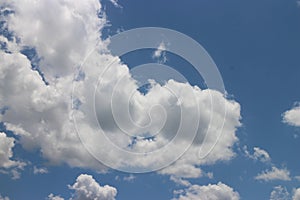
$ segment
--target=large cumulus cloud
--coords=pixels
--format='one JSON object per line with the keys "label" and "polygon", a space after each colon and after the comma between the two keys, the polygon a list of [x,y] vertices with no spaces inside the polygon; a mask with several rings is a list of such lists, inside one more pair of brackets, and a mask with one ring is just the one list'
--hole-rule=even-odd
{"label": "large cumulus cloud", "polygon": [[[228,160],[235,156],[232,148],[237,139],[235,132],[240,125],[240,105],[235,101],[226,99],[225,95],[217,91],[207,89],[203,90],[195,86],[170,80],[163,85],[154,82],[146,95],[136,91],[139,87],[136,81],[132,77],[127,66],[121,63],[120,59],[110,54],[106,46],[107,42],[100,39],[101,31],[106,24],[105,15],[101,15],[101,5],[97,0],[79,1],[35,1],[27,0],[22,2],[16,1],[1,1],[2,8],[13,10],[11,14],[4,16],[5,23],[16,39],[12,41],[2,38],[7,44],[7,49],[0,52],[0,108],[8,108],[1,116],[1,121],[5,123],[6,128],[19,135],[22,146],[26,149],[39,148],[43,156],[54,164],[66,163],[73,167],[82,167],[95,169],[103,172],[106,168],[90,155],[79,139],[75,129],[72,116],[76,116],[77,129],[81,133],[81,139],[90,146],[98,148],[93,152],[98,155],[109,156],[114,162],[117,168],[130,163],[130,167],[146,167],[158,163],[163,162],[179,150],[187,147],[187,140],[196,130],[196,137],[191,146],[181,158],[169,167],[162,170],[158,173],[175,175],[179,177],[194,178],[203,175],[199,166],[212,164],[218,161]],[[129,159],[129,163],[119,162],[119,158],[127,159],[123,155],[108,151],[103,138],[95,136],[100,126],[114,143],[125,150],[142,153],[155,151],[168,143],[177,134],[179,121],[183,120],[181,132],[185,133],[169,150],[169,154],[159,157],[146,156],[139,159]],[[42,74],[32,69],[31,61],[19,51],[26,46],[35,49],[39,58],[38,66]],[[154,134],[159,130],[160,134],[150,139],[141,139],[140,134]],[[199,157],[199,148],[204,152],[209,152],[205,157]],[[95,89],[101,73],[101,87]],[[130,122],[126,110],[130,106],[131,120]],[[74,72],[80,72],[80,76],[74,77]],[[76,102],[76,108],[72,107],[72,101]],[[110,68],[106,71],[104,67],[110,64]],[[201,115],[198,122],[198,108]],[[72,96],[73,85],[76,89]],[[193,122],[198,128],[194,130]],[[78,65],[83,67],[78,71]],[[215,106],[211,107],[211,100]],[[226,107],[226,115],[223,114]],[[124,131],[131,134],[126,135]]]}

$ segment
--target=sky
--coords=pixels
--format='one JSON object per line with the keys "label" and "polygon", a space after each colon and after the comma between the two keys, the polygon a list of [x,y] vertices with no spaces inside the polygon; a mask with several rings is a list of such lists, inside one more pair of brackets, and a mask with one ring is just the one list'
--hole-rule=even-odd
{"label": "sky", "polygon": [[0,200],[44,199],[49,200],[133,200],[137,199],[150,200],[253,200],[300,200],[300,164],[299,159],[300,145],[300,94],[298,90],[300,70],[300,0],[257,0],[249,1],[233,0],[225,1],[209,0],[167,1],[79,0],[27,1],[0,0]]}

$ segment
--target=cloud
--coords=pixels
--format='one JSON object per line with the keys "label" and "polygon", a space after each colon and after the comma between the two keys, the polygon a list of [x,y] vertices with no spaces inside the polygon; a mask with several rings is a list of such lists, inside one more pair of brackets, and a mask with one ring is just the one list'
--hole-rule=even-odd
{"label": "cloud", "polygon": [[271,160],[271,158],[268,152],[258,147],[254,147],[253,149],[254,151],[253,155],[252,153],[251,155],[247,149],[247,146],[245,146],[243,147],[246,157],[248,157],[249,158],[257,161],[258,160],[264,163],[270,162]]}
{"label": "cloud", "polygon": [[118,8],[122,8],[122,7],[118,2],[118,0],[110,0],[110,1],[114,6]]}
{"label": "cloud", "polygon": [[73,200],[114,200],[116,195],[117,195],[117,189],[113,187],[107,185],[103,186],[100,186],[91,175],[84,174],[80,174],[77,178],[75,183],[71,186],[69,186],[70,189],[75,190],[75,192],[74,197],[70,198]]}
{"label": "cloud", "polygon": [[290,197],[289,193],[285,187],[279,185],[279,186],[274,187],[273,190],[270,195],[270,200],[289,200],[290,198]]}
{"label": "cloud", "polygon": [[164,42],[161,42],[157,48],[154,52],[152,56],[153,59],[159,59],[157,60],[161,63],[165,63],[167,61],[166,52],[167,48],[166,50],[166,46]]}
{"label": "cloud", "polygon": [[300,188],[296,188],[298,189],[295,189],[293,197],[293,200],[300,200]]}
{"label": "cloud", "polygon": [[[108,158],[112,160],[116,168],[128,167],[145,168],[160,164],[173,157],[180,149],[186,149],[187,143],[186,138],[192,137],[194,131],[191,122],[197,122],[196,137],[192,145],[180,159],[171,166],[157,173],[172,175],[181,178],[194,178],[202,176],[201,165],[211,165],[218,161],[226,161],[232,159],[235,155],[232,147],[238,140],[235,134],[236,130],[240,125],[240,104],[232,100],[228,100],[224,94],[210,89],[202,90],[196,86],[169,80],[163,86],[155,82],[146,95],[136,92],[139,87],[136,81],[132,77],[127,66],[121,63],[120,59],[110,54],[106,46],[107,42],[100,39],[102,29],[105,25],[106,19],[100,14],[101,5],[98,0],[78,1],[39,1],[35,3],[29,0],[20,2],[14,1],[4,1],[16,13],[7,17],[8,27],[20,41],[9,41],[10,48],[15,50],[10,53],[0,51],[0,108],[8,108],[4,114],[0,115],[0,119],[5,125],[7,130],[13,131],[20,139],[20,143],[25,150],[40,149],[43,157],[56,165],[66,163],[70,166],[93,169],[99,172],[106,172],[107,168],[90,155],[80,141],[86,142],[89,147],[96,148],[94,154],[103,158]],[[133,159],[107,149],[104,138],[98,137],[99,125],[107,133],[107,137],[123,150],[141,153],[151,152],[160,148],[169,143],[178,131],[178,126],[183,118],[182,132],[186,133],[167,153],[161,157],[148,155],[138,159]],[[28,46],[35,49],[40,60],[38,64],[43,76],[31,67],[32,61],[18,50]],[[83,64],[82,69],[78,71],[78,66],[96,44],[98,44],[97,50],[90,54]],[[96,91],[86,88],[94,88],[99,78],[99,74],[103,74],[102,79],[103,83]],[[144,139],[140,137],[143,132],[156,135],[153,139]],[[210,152],[203,158],[199,159],[199,152],[200,146],[203,152]],[[76,128],[81,134],[79,140],[74,124],[74,118],[76,118]],[[74,81],[74,70],[81,75]],[[198,115],[198,107],[201,112],[201,120],[197,123]],[[77,109],[72,108],[71,102],[76,100]],[[109,69],[102,73],[107,65],[113,62]],[[126,110],[129,106],[132,116],[128,116]],[[72,97],[73,85],[76,89]],[[124,130],[134,136],[124,134]],[[226,107],[226,116],[222,115]],[[44,83],[43,78],[47,80],[48,84]],[[212,98],[215,105],[211,106]],[[159,130],[160,135],[154,134]],[[95,99],[97,103],[94,111]],[[115,108],[111,107],[113,101]]]}
{"label": "cloud", "polygon": [[16,34],[21,39],[22,45],[33,47],[37,50],[38,55],[42,58],[39,64],[48,81],[54,80],[54,77],[60,77],[72,73],[74,68],[81,62],[89,51],[93,50],[99,39],[100,35],[99,30],[105,25],[106,21],[104,18],[99,18],[98,14],[101,8],[101,4],[97,0],[75,1],[70,0],[62,1],[36,1],[30,0],[20,2],[16,0],[12,1],[4,1],[6,6],[13,10],[14,14],[8,16],[8,26],[9,30]]}
{"label": "cloud", "polygon": [[264,171],[256,176],[255,179],[258,180],[269,181],[278,180],[287,181],[291,180],[290,176],[290,172],[286,169],[279,169],[273,166],[271,170],[268,170]]}
{"label": "cloud", "polygon": [[11,200],[7,197],[3,197],[0,193],[0,200]]}
{"label": "cloud", "polygon": [[36,174],[44,174],[48,173],[48,172],[47,168],[39,168],[35,166],[33,168],[33,173]]}
{"label": "cloud", "polygon": [[16,160],[12,160],[13,154],[13,150],[12,150],[15,145],[15,139],[11,137],[7,137],[6,133],[0,132],[0,169],[2,169],[0,172],[5,173],[9,173],[11,174],[13,179],[17,179],[20,178],[20,174],[19,170],[22,170],[26,165],[26,163],[24,162],[18,161]]}
{"label": "cloud", "polygon": [[11,160],[11,159],[13,156],[13,152],[12,150],[15,145],[15,139],[11,137],[7,137],[6,133],[0,132],[0,167],[5,169],[13,167],[19,167],[23,166],[24,163],[17,161]]}
{"label": "cloud", "polygon": [[291,109],[283,113],[283,122],[288,124],[292,126],[300,126],[300,107],[299,103],[297,103],[294,105],[296,106]]}
{"label": "cloud", "polygon": [[131,174],[128,176],[123,177],[123,180],[129,182],[133,182],[136,178],[137,177],[132,174]]}
{"label": "cloud", "polygon": [[186,186],[186,187],[191,185],[192,184],[188,181],[178,177],[174,176],[170,176],[170,180],[177,184],[178,185]]}
{"label": "cloud", "polygon": [[[70,115],[71,90],[73,78],[73,71],[80,61],[97,43],[101,34],[99,31],[105,22],[105,18],[99,18],[98,13],[101,6],[98,1],[87,0],[89,1],[55,1],[47,2],[41,1],[37,2],[25,1],[21,3],[16,1],[5,1],[5,5],[10,7],[15,13],[6,17],[9,28],[22,42],[7,41],[9,49],[13,53],[0,52],[0,61],[1,65],[0,72],[0,108],[4,107],[8,108],[4,115],[0,115],[0,120],[5,123],[6,128],[11,131],[20,136],[20,142],[25,149],[29,149],[40,148],[43,156],[53,164],[59,164],[65,162],[71,166],[93,168],[100,172],[107,168],[100,165],[98,161],[91,157],[81,144],[78,138],[72,121]],[[37,50],[38,55],[41,59],[39,66],[50,85],[45,84],[42,77],[37,71],[32,69],[30,60],[18,51],[24,46],[29,46]],[[19,45],[19,49],[14,47]]]}
{"label": "cloud", "polygon": [[220,182],[217,184],[210,184],[205,186],[193,185],[191,186],[187,189],[175,192],[178,196],[177,198],[173,198],[173,200],[224,200],[222,199],[238,200],[240,199],[239,194],[236,192],[230,187]]}
{"label": "cloud", "polygon": [[51,195],[50,193],[46,199],[49,200],[63,200],[65,199],[59,196],[55,196],[55,195],[51,193]]}

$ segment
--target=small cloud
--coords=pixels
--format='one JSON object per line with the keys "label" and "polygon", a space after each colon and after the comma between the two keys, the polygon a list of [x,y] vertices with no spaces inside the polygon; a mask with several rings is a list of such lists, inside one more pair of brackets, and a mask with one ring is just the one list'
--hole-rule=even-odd
{"label": "small cloud", "polygon": [[213,173],[211,172],[207,172],[206,175],[209,179],[213,179],[214,177]]}
{"label": "small cloud", "polygon": [[122,179],[125,181],[131,182],[135,179],[137,179],[135,178],[137,177],[132,174],[128,175],[130,176],[126,176]]}
{"label": "small cloud", "polygon": [[300,180],[300,176],[295,176],[294,179],[298,180],[299,182]]}
{"label": "small cloud", "polygon": [[167,61],[166,52],[167,48],[166,50],[166,46],[164,42],[161,42],[157,48],[154,52],[152,56],[153,59],[158,59],[158,62],[161,63],[165,63]]}
{"label": "small cloud", "polygon": [[290,172],[286,169],[279,169],[273,166],[271,170],[268,170],[264,171],[256,176],[255,179],[258,180],[269,181],[278,180],[287,181],[291,180],[290,176]]}
{"label": "small cloud", "polygon": [[48,200],[63,200],[65,199],[59,196],[55,196],[55,195],[51,193],[52,194],[48,195],[49,196],[45,199]]}
{"label": "small cloud", "polygon": [[248,151],[247,146],[244,146],[243,149],[246,156],[247,157],[256,161],[260,161],[264,163],[270,162],[271,160],[271,158],[268,152],[258,147],[254,147],[253,150],[253,154],[252,154]]}
{"label": "small cloud", "polygon": [[48,172],[47,168],[39,168],[35,166],[33,168],[33,173],[36,174],[44,174],[48,173]]}
{"label": "small cloud", "polygon": [[[298,101],[293,108],[287,111],[282,114],[283,118],[283,122],[288,124],[289,125],[299,127],[300,125],[300,104]],[[300,2],[299,0],[298,2]]]}
{"label": "small cloud", "polygon": [[118,2],[118,0],[110,0],[110,1],[114,6],[118,8],[122,8],[122,7]]}
{"label": "small cloud", "polygon": [[300,0],[299,0],[296,2],[298,7],[300,7]]}
{"label": "small cloud", "polygon": [[286,188],[282,186],[279,185],[279,186],[274,187],[272,193],[271,191],[270,200],[288,200],[290,199],[290,195]]}
{"label": "small cloud", "polygon": [[240,198],[238,192],[234,191],[234,189],[227,185],[220,182],[216,184],[200,185],[192,185],[188,188],[183,190],[179,190],[172,192],[179,198],[173,198],[172,200],[187,200],[212,199],[222,199],[239,200]]}
{"label": "small cloud", "polygon": [[115,200],[115,196],[117,195],[117,189],[113,187],[108,185],[102,186],[90,175],[84,174],[82,174],[77,177],[76,182],[72,185],[68,185],[69,189],[71,189],[75,191],[74,197],[69,199],[72,200],[81,200],[85,199],[104,200]]}
{"label": "small cloud", "polygon": [[170,180],[177,184],[177,185],[181,185],[187,187],[191,185],[191,183],[190,182],[179,177],[174,176],[170,176]]}

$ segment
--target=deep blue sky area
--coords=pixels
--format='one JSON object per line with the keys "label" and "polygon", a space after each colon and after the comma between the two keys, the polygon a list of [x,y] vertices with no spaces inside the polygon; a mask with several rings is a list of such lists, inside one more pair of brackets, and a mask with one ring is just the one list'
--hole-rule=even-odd
{"label": "deep blue sky area", "polygon": [[[172,29],[186,34],[201,44],[214,60],[222,76],[226,90],[231,98],[240,103],[241,107],[242,125],[237,131],[238,142],[234,147],[236,154],[235,158],[227,162],[218,162],[214,165],[203,166],[203,170],[214,174],[213,178],[202,177],[195,179],[188,179],[191,183],[200,185],[215,184],[219,182],[227,184],[240,194],[242,200],[261,200],[268,199],[274,186],[283,185],[292,193],[292,189],[300,187],[300,181],[293,178],[300,175],[300,164],[299,159],[300,145],[300,128],[289,126],[282,122],[282,113],[293,107],[294,103],[300,101],[300,93],[298,88],[300,84],[300,8],[295,0],[253,0],[249,1],[239,0],[180,0],[142,0],[118,1],[122,8],[115,7],[109,0],[103,0],[102,5],[111,25],[105,28],[104,33],[105,37],[116,34],[118,30],[126,30],[142,27],[162,27]],[[51,193],[60,195],[66,199],[70,198],[71,192],[68,186],[74,183],[77,176],[83,173],[91,174],[102,185],[108,184],[118,188],[117,200],[151,200],[155,199],[164,200],[172,199],[174,190],[184,188],[169,180],[169,176],[154,173],[136,174],[136,178],[131,181],[123,181],[129,174],[112,170],[107,174],[100,174],[94,171],[68,167],[67,165],[53,166],[44,160],[38,151],[29,152],[24,150],[18,143],[14,149],[17,158],[30,161],[32,165],[44,166],[48,168],[49,173],[34,175],[32,167],[28,167],[22,173],[22,178],[13,181],[8,175],[0,173],[0,194],[9,196],[11,200],[26,199],[44,199]],[[270,169],[273,165],[282,168],[286,168],[290,171],[291,181],[282,181],[278,180],[267,182],[255,180],[255,176],[265,170]],[[246,158],[242,149],[245,145],[251,152],[254,147],[259,147],[265,150],[270,154],[272,164],[266,164]],[[139,55],[135,54],[125,56],[123,61],[130,67],[152,60],[150,53],[154,51],[150,50]],[[167,52],[168,64],[174,64],[174,68],[180,68],[179,64],[188,68],[189,64]],[[182,69],[186,72],[187,79],[203,88],[201,81],[192,71]]]}

